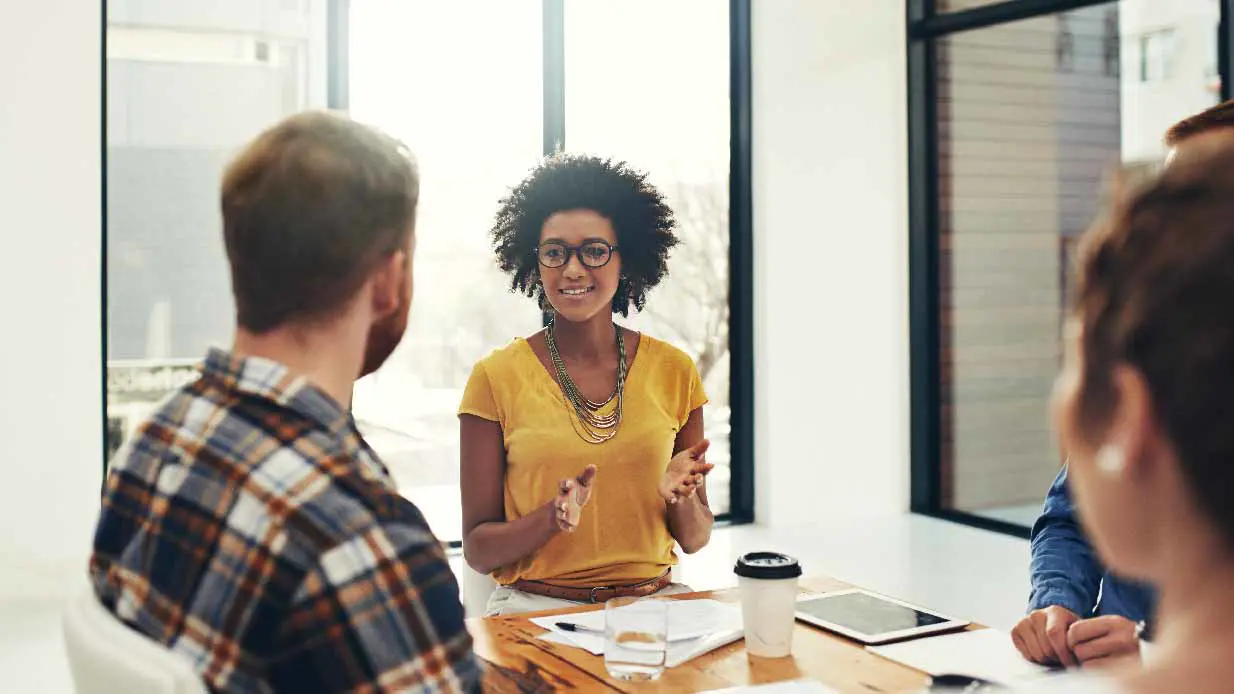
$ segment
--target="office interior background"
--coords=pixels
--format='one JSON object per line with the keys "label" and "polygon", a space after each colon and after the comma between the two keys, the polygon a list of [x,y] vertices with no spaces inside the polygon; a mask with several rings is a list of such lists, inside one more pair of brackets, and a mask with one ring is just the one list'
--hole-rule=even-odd
{"label": "office interior background", "polygon": [[28,691],[68,691],[55,623],[58,606],[81,591],[105,460],[155,402],[186,379],[207,346],[230,341],[230,299],[216,207],[220,169],[240,145],[272,122],[304,108],[339,107],[408,141],[423,172],[412,323],[389,365],[357,385],[355,411],[362,429],[443,541],[460,541],[456,405],[471,364],[490,350],[540,326],[535,305],[506,291],[485,237],[498,198],[542,155],[560,148],[615,156],[649,171],[677,211],[684,243],[670,260],[670,279],[630,323],[678,345],[695,357],[712,399],[705,415],[716,469],[708,484],[714,508],[732,527],[683,565],[686,580],[701,588],[724,585],[737,550],[770,545],[797,553],[813,569],[1004,627],[1022,611],[1027,589],[1027,530],[1060,463],[1045,409],[1061,354],[1060,333],[1072,242],[1091,220],[1109,167],[1153,167],[1165,154],[1160,137],[1172,122],[1229,96],[1231,0],[873,0],[859,4],[829,0],[497,0],[447,3],[424,0],[114,0],[92,4],[48,0],[13,5],[0,27],[0,198],[4,214],[0,293],[6,325],[0,369],[0,616],[0,665],[37,669]]}

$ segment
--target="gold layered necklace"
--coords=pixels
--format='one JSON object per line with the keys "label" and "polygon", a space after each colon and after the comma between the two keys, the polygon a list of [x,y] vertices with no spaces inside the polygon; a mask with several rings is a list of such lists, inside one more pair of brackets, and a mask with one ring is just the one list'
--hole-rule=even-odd
{"label": "gold layered necklace", "polygon": [[563,360],[559,352],[554,334],[554,325],[551,321],[545,333],[546,344],[567,406],[573,409],[575,416],[571,420],[576,433],[586,442],[594,444],[603,443],[616,435],[621,424],[626,373],[626,356],[622,329],[615,325],[615,340],[618,353],[617,380],[613,391],[604,402],[595,402],[583,396],[567,371]]}

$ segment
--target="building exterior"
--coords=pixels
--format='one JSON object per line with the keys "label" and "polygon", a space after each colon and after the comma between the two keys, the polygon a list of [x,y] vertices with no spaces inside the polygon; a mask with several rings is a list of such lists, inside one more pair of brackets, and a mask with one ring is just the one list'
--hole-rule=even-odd
{"label": "building exterior", "polygon": [[[938,97],[941,195],[942,434],[944,506],[1030,523],[1061,461],[1047,415],[1052,384],[1061,356],[1061,325],[1067,299],[1072,248],[1099,210],[1105,184],[1116,167],[1157,167],[1164,158],[1163,134],[1176,120],[1216,103],[1219,90],[1216,66],[1219,7],[1213,0],[1125,0],[948,36],[939,49],[940,92]],[[979,5],[980,0],[949,5]]]}
{"label": "building exterior", "polygon": [[1218,67],[1218,30],[1220,19],[1220,5],[1216,0],[1122,0],[1120,4],[1120,29],[1122,37],[1122,104],[1123,122],[1122,157],[1125,162],[1153,161],[1161,159],[1165,149],[1160,136],[1179,118],[1215,105],[1220,97],[1221,88]]}

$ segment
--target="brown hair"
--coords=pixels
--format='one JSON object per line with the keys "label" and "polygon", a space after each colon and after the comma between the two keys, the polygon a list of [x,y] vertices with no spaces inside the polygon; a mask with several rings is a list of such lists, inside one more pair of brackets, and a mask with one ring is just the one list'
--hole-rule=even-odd
{"label": "brown hair", "polygon": [[1139,189],[1115,201],[1113,210],[1086,233],[1080,250],[1078,283],[1073,308],[1082,322],[1083,381],[1080,392],[1081,426],[1091,433],[1104,424],[1115,401],[1110,372],[1119,363],[1135,367],[1147,381],[1155,413],[1178,454],[1184,473],[1203,510],[1215,521],[1234,548],[1234,260],[1234,138],[1208,136],[1197,142],[1197,151]]}
{"label": "brown hair", "polygon": [[1226,128],[1234,128],[1234,100],[1229,100],[1178,122],[1168,130],[1165,136],[1165,145],[1172,147],[1187,139],[1199,134]]}
{"label": "brown hair", "polygon": [[417,167],[405,145],[396,139],[339,115],[326,112],[307,112],[290,117],[259,135],[228,167],[223,177],[221,200],[224,235],[239,326],[259,334],[292,322],[330,318],[352,298],[381,258],[407,246],[414,222],[419,186]]}

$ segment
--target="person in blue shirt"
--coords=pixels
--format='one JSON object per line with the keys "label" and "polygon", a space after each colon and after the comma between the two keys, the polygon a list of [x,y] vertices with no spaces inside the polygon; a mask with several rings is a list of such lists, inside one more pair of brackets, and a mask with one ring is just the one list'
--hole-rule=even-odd
{"label": "person in blue shirt", "polygon": [[[1070,666],[1101,659],[1138,655],[1141,632],[1150,622],[1157,600],[1151,587],[1120,578],[1107,570],[1089,543],[1077,520],[1067,484],[1068,466],[1064,465],[1047,493],[1042,513],[1034,524],[1030,540],[1032,589],[1029,600],[1029,612],[1012,631],[1013,640],[1022,654],[1031,661],[1043,664]],[[1073,629],[1086,635],[1085,642],[1093,642],[1081,651],[1083,659],[1076,655]]]}
{"label": "person in blue shirt", "polygon": [[[1077,520],[1067,484],[1068,467],[1065,463],[1048,491],[1042,511],[1031,532],[1031,589],[1027,615],[1013,628],[1012,639],[1024,658],[1042,664],[1072,666],[1125,657],[1138,657],[1141,638],[1150,634],[1156,598],[1153,588],[1123,579],[1109,572],[1095,552]],[[1195,141],[1197,135],[1217,131],[1234,132],[1234,99],[1180,121],[1167,132],[1164,143],[1170,148],[1165,165],[1187,155],[1186,143]]]}

